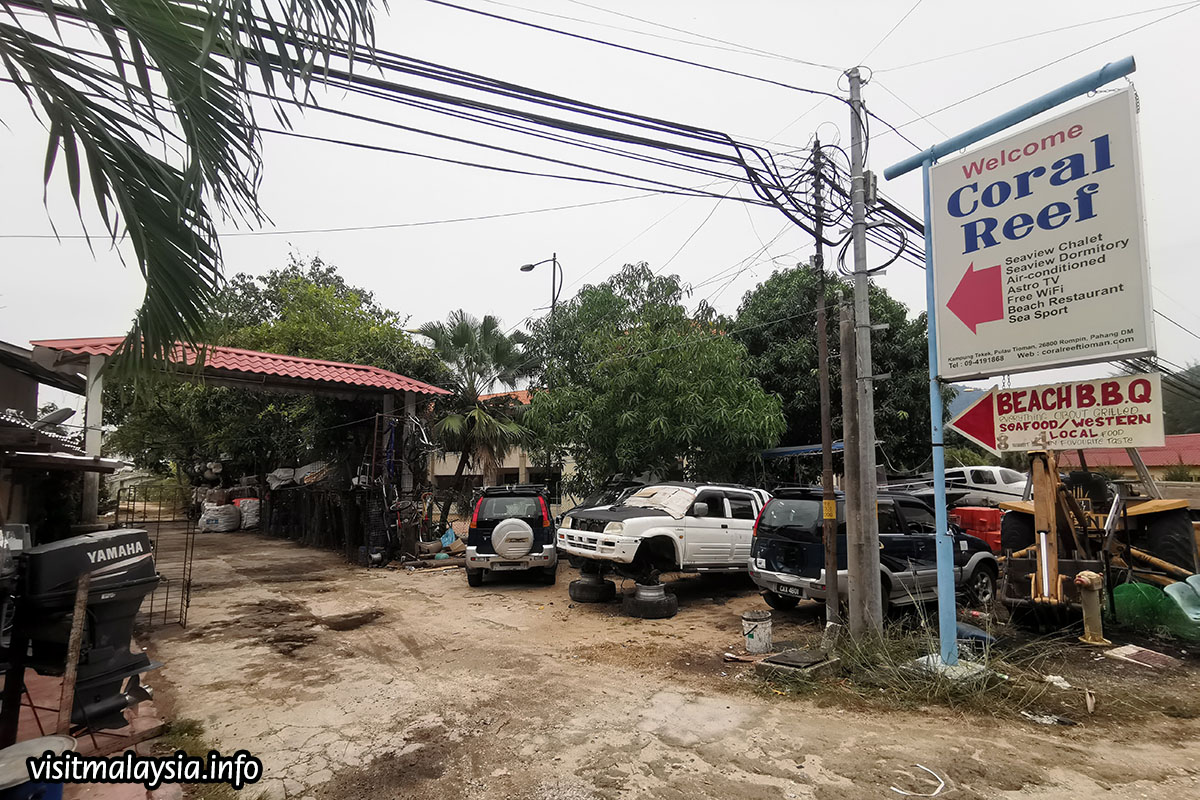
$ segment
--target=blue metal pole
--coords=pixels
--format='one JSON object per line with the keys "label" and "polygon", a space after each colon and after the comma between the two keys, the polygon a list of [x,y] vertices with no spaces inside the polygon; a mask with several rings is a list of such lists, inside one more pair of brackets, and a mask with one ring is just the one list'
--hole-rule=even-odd
{"label": "blue metal pole", "polygon": [[1099,70],[1065,85],[1019,107],[889,167],[884,172],[885,178],[890,180],[913,170],[930,161],[935,162],[939,159],[1074,98],[1092,91],[1114,80],[1130,74],[1136,70],[1135,59],[1131,56],[1119,61],[1107,64]]}
{"label": "blue metal pole", "polygon": [[936,321],[936,300],[933,266],[933,238],[931,230],[931,206],[930,173],[933,158],[927,157],[922,164],[922,176],[924,201],[927,312],[928,326],[929,387],[934,497],[938,608],[938,622],[941,660],[944,665],[951,666],[958,662],[955,574],[954,567],[953,537],[948,528],[945,486],[945,469],[943,439],[943,407],[941,383],[938,378],[938,355]]}

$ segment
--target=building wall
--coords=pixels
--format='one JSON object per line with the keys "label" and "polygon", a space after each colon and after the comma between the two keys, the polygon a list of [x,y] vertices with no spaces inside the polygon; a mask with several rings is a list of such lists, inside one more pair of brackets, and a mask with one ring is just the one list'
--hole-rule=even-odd
{"label": "building wall", "polygon": [[[541,470],[534,462],[534,458],[522,448],[509,453],[505,460],[494,470],[485,475],[477,469],[468,469],[464,474],[469,484],[476,486],[493,486],[523,483],[545,483]],[[430,458],[430,481],[437,488],[449,488],[458,465],[460,453],[454,452]],[[579,500],[565,492],[553,509],[555,513],[573,507]],[[575,462],[568,456],[562,458],[561,479],[566,479],[575,474]]]}

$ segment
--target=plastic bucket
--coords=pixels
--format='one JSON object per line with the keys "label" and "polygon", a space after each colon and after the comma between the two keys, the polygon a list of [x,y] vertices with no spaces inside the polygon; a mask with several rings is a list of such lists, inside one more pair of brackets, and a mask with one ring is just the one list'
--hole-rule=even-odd
{"label": "plastic bucket", "polygon": [[771,611],[756,610],[742,613],[742,623],[746,652],[754,654],[762,654],[771,652],[772,646],[772,626]]}

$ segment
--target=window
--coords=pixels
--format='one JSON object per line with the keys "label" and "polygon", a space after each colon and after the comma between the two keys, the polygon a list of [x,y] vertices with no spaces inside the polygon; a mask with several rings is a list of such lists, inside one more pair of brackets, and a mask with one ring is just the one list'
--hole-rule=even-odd
{"label": "window", "polygon": [[945,479],[947,483],[956,482],[965,482],[965,474],[963,470],[954,470],[945,472]]}
{"label": "window", "polygon": [[714,518],[726,518],[724,503],[724,496],[722,492],[709,491],[700,493],[696,500],[697,503],[703,502],[708,504],[708,512],[707,517]]}
{"label": "window", "polygon": [[730,514],[730,518],[735,519],[749,520],[753,521],[756,516],[753,500],[750,496],[728,492],[726,498],[729,504]]}
{"label": "window", "polygon": [[529,519],[542,517],[542,508],[538,497],[484,497],[479,509],[479,518],[483,520],[501,520],[516,517]]}
{"label": "window", "polygon": [[989,470],[975,469],[970,470],[972,482],[976,484],[980,484],[995,485],[997,482],[995,476]]}
{"label": "window", "polygon": [[[822,524],[822,507],[820,499],[807,499],[777,498],[768,502],[759,525],[760,532],[782,529],[797,529],[807,531],[812,531]],[[844,533],[844,525],[840,532]],[[839,500],[839,511],[841,505]]]}
{"label": "window", "polygon": [[1002,469],[999,471],[1000,479],[1007,484],[1022,484],[1026,482],[1026,476],[1013,470],[1007,469]]}
{"label": "window", "polygon": [[899,533],[903,532],[903,528],[893,502],[877,502],[878,532],[882,534],[889,533]]}
{"label": "window", "polygon": [[916,503],[903,503],[904,515],[908,523],[910,532],[921,533],[929,533],[936,532],[936,520],[933,512],[924,506]]}

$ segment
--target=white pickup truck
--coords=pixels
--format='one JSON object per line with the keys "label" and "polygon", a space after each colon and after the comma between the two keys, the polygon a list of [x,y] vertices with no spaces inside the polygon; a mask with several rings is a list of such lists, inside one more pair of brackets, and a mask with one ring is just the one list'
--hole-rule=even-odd
{"label": "white pickup truck", "polygon": [[672,616],[677,606],[674,595],[665,595],[656,577],[664,572],[746,571],[750,553],[755,519],[771,495],[764,490],[730,484],[660,483],[643,487],[617,505],[573,510],[564,516],[557,534],[557,548],[581,565],[581,578],[569,586],[570,597],[577,602],[604,602],[615,598],[615,584],[603,576],[611,571],[636,580],[638,593],[625,599],[626,612],[639,617]]}
{"label": "white pickup truck", "polygon": [[[1026,475],[1007,468],[996,466],[971,466],[945,469],[945,478],[948,506],[995,506],[1002,502],[1018,501],[1023,499],[1028,479]],[[890,484],[884,488],[894,491],[905,491],[932,502],[932,474],[927,474],[919,481]]]}

